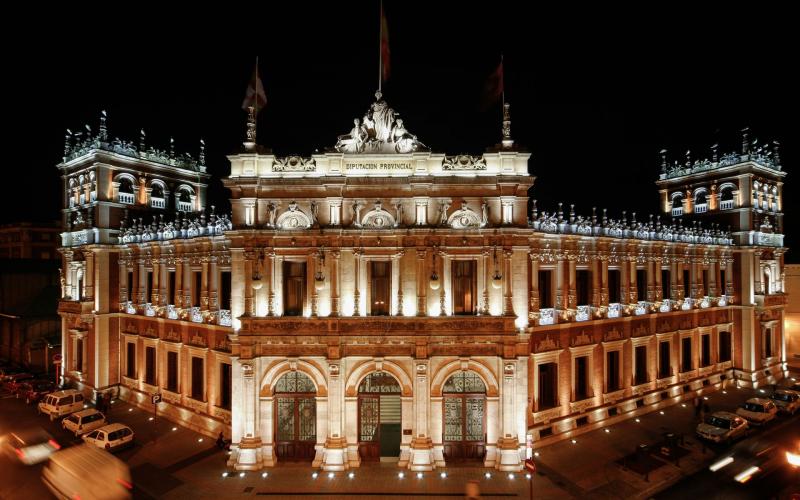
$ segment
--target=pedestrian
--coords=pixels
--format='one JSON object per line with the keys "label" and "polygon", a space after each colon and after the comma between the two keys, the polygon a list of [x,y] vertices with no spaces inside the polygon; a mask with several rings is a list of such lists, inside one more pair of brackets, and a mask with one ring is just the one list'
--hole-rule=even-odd
{"label": "pedestrian", "polygon": [[696,419],[700,414],[701,410],[701,404],[700,399],[699,397],[695,397],[693,401],[694,408],[695,412],[695,415]]}
{"label": "pedestrian", "polygon": [[225,445],[225,443],[223,431],[220,431],[217,439],[216,442],[217,447],[221,449],[224,449]]}
{"label": "pedestrian", "polygon": [[466,483],[465,492],[465,500],[476,500],[480,499],[480,492],[478,482],[474,480],[471,480]]}

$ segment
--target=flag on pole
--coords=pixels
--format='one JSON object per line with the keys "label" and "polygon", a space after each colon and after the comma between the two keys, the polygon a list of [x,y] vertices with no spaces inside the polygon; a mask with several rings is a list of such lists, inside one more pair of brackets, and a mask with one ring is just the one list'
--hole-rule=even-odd
{"label": "flag on pole", "polygon": [[390,72],[390,54],[388,32],[388,25],[382,4],[381,5],[381,21],[380,25],[381,35],[380,40],[381,62],[382,63],[381,72],[382,80],[385,81],[388,79]]}
{"label": "flag on pole", "polygon": [[256,63],[242,106],[245,111],[250,107],[254,107],[256,111],[262,110],[266,105],[267,99],[258,70],[258,64]]}
{"label": "flag on pole", "polygon": [[485,89],[484,102],[484,106],[488,107],[491,104],[502,98],[504,90],[504,77],[503,60],[501,56],[501,60],[498,66],[492,74],[488,78]]}

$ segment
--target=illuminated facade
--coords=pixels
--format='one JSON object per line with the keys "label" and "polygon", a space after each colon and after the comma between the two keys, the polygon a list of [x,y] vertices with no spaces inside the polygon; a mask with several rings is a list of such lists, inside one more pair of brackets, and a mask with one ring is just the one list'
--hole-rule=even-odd
{"label": "illuminated facade", "polygon": [[[752,151],[746,140],[741,153],[664,169],[659,181],[665,220],[609,219],[605,213],[580,216],[571,211],[541,212],[527,197],[535,179],[529,172],[529,154],[515,147],[506,106],[502,142],[479,156],[449,156],[428,151],[378,95],[366,114],[328,151],[307,157],[280,158],[256,146],[253,133],[240,153],[229,156],[232,172],[222,181],[231,193],[231,218],[205,212],[205,169],[201,160],[179,162],[173,153],[146,153],[143,146],[116,151],[106,139],[87,138],[68,147],[61,169],[66,195],[62,251],[67,271],[61,304],[67,378],[90,390],[120,385],[122,397],[150,408],[150,394],[162,393],[161,413],[212,436],[222,429],[232,437],[231,466],[254,470],[286,460],[301,460],[328,470],[342,470],[376,460],[396,460],[401,467],[425,471],[459,461],[476,461],[501,470],[519,470],[530,438],[538,445],[715,390],[727,379],[756,385],[782,378],[784,369],[781,192],[783,175],[776,152]],[[671,218],[692,214],[695,220],[729,218],[731,233],[710,224],[684,226]],[[132,210],[147,211],[143,221]]]}

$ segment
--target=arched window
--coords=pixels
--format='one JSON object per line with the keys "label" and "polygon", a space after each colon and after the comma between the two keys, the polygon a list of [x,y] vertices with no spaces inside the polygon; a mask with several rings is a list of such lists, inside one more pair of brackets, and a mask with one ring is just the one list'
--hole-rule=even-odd
{"label": "arched window", "polygon": [[700,188],[695,191],[694,196],[694,209],[695,213],[702,213],[707,212],[708,208],[707,201],[707,190],[704,188]]}
{"label": "arched window", "polygon": [[152,185],[151,196],[155,198],[163,198],[164,196],[164,192],[163,188],[160,184],[156,183]]}
{"label": "arched window", "polygon": [[122,193],[126,193],[133,194],[133,185],[129,178],[121,178],[120,181],[119,192]]}
{"label": "arched window", "polygon": [[683,212],[683,195],[679,192],[672,193],[671,214],[674,217],[682,216]]}
{"label": "arched window", "polygon": [[735,204],[734,199],[734,185],[728,184],[722,186],[720,190],[720,210],[726,210],[734,208]]}
{"label": "arched window", "polygon": [[166,201],[164,197],[164,190],[162,184],[159,182],[153,182],[151,190],[151,206],[154,208],[166,208]]}

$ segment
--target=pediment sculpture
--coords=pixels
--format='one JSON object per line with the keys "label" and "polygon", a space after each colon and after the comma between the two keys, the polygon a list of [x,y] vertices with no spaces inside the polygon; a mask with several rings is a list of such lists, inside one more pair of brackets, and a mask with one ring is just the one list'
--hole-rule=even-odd
{"label": "pediment sculpture", "polygon": [[382,208],[382,202],[379,200],[375,202],[374,209],[365,214],[361,222],[361,227],[378,229],[385,228],[391,228],[396,226],[395,219],[389,212]]}
{"label": "pediment sculpture", "polygon": [[293,201],[288,206],[287,210],[279,216],[276,223],[276,227],[285,230],[293,230],[306,229],[312,226],[312,222],[308,215],[298,208],[298,204]]}
{"label": "pediment sculpture", "polygon": [[465,202],[461,202],[461,208],[452,213],[447,220],[448,225],[452,228],[456,229],[479,228],[484,226],[482,219],[476,212],[469,208]]}
{"label": "pediment sculpture", "polygon": [[379,90],[375,95],[376,100],[367,111],[361,120],[357,118],[353,120],[354,125],[349,133],[339,136],[335,147],[336,151],[349,154],[370,153],[410,153],[422,149],[427,149],[425,145],[418,141],[416,136],[412,134],[406,129],[402,119],[398,118],[398,114],[382,99],[382,94]]}

